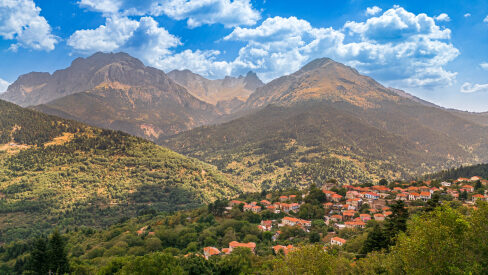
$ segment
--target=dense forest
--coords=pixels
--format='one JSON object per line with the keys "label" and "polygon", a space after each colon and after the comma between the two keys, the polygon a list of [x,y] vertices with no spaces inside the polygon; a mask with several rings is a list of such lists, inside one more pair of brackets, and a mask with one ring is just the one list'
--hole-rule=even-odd
{"label": "dense forest", "polygon": [[49,230],[56,226],[63,228],[69,225],[106,226],[145,211],[170,211],[199,207],[202,203],[234,195],[241,190],[239,186],[232,184],[213,167],[194,159],[187,158],[147,141],[119,132],[97,129],[78,123],[49,116],[25,109],[0,101],[0,133],[3,143],[0,147],[0,227],[0,242],[20,239]]}
{"label": "dense forest", "polygon": [[454,180],[461,177],[468,178],[475,176],[484,178],[488,178],[488,164],[479,164],[477,165],[467,166],[463,166],[456,168],[445,170],[429,175],[425,176],[425,178],[430,178],[446,180]]}

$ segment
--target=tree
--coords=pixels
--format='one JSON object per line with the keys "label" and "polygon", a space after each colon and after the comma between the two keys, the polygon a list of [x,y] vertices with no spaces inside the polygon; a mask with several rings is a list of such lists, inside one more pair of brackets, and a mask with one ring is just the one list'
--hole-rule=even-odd
{"label": "tree", "polygon": [[468,194],[466,190],[465,190],[460,194],[459,199],[463,201],[464,201],[468,199]]}
{"label": "tree", "polygon": [[30,262],[29,265],[30,265],[28,269],[35,272],[37,274],[47,274],[49,270],[49,267],[47,251],[47,238],[43,237],[38,237],[34,242],[33,248],[31,252]]}
{"label": "tree", "polygon": [[218,199],[214,202],[209,204],[208,207],[208,211],[214,215],[219,217],[222,216],[225,211],[226,206],[227,208],[228,203],[227,201]]}
{"label": "tree", "polygon": [[386,186],[388,185],[388,181],[386,179],[382,178],[379,182],[379,185]]}
{"label": "tree", "polygon": [[431,198],[431,199],[427,201],[427,203],[426,207],[423,209],[427,212],[433,211],[434,210],[441,205],[440,202],[440,196],[438,193],[434,193]]}
{"label": "tree", "polygon": [[385,235],[388,241],[388,245],[393,245],[399,232],[404,232],[407,227],[407,221],[409,216],[408,211],[405,207],[405,203],[402,201],[397,201],[391,206],[391,210],[392,214],[387,217],[385,225]]}
{"label": "tree", "polygon": [[388,240],[379,224],[375,223],[371,231],[369,232],[361,250],[361,254],[365,255],[373,251],[379,251],[388,247]]}
{"label": "tree", "polygon": [[310,243],[316,243],[320,242],[320,234],[316,232],[312,232],[311,234],[310,232],[309,239]]}
{"label": "tree", "polygon": [[70,269],[65,246],[65,241],[57,229],[51,236],[49,240],[48,247],[48,251],[47,256],[49,264],[49,270],[58,274],[62,274],[69,273]]}
{"label": "tree", "polygon": [[[391,247],[390,257],[390,274],[482,274],[480,263],[483,259],[474,251],[469,240],[470,233],[472,227],[466,217],[456,210],[449,207],[444,206],[436,209],[421,216],[414,216],[409,224],[408,229],[406,233],[400,233],[396,245]],[[482,234],[487,235],[486,231]]]}
{"label": "tree", "polygon": [[308,196],[305,197],[305,202],[311,204],[316,205],[324,203],[328,200],[327,199],[325,195],[322,191],[321,189],[317,188],[315,184],[311,184]]}

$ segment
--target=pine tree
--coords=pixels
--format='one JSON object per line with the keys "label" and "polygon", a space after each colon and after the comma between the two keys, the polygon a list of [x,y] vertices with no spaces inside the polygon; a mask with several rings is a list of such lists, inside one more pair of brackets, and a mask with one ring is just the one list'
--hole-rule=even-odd
{"label": "pine tree", "polygon": [[368,233],[367,239],[365,241],[361,250],[361,254],[366,254],[373,251],[378,251],[382,249],[384,249],[388,247],[388,240],[379,224],[375,223],[372,229],[373,230]]}
{"label": "pine tree", "polygon": [[31,252],[31,256],[28,270],[34,271],[35,274],[47,274],[49,269],[47,247],[48,246],[47,242],[47,238],[43,237],[40,237],[35,240],[32,251]]}
{"label": "pine tree", "polygon": [[50,271],[56,274],[62,274],[69,273],[70,269],[66,251],[65,246],[65,242],[59,232],[56,230],[51,236],[49,240],[47,258],[48,256],[49,267]]}

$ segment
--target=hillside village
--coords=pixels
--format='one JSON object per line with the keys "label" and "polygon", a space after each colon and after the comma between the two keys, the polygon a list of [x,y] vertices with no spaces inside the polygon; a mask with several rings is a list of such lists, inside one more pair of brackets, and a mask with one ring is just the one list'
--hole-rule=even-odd
{"label": "hillside village", "polygon": [[[323,223],[329,227],[329,234],[320,236],[325,250],[342,246],[347,243],[347,239],[339,237],[341,230],[355,230],[360,231],[367,227],[371,221],[384,222],[392,213],[390,205],[400,200],[410,212],[420,209],[429,201],[434,200],[438,203],[442,201],[457,201],[467,207],[475,207],[477,200],[488,201],[488,180],[477,176],[469,178],[461,178],[451,181],[414,181],[402,183],[396,182],[388,185],[386,181],[380,181],[383,185],[358,186],[348,185],[341,185],[334,181],[324,184],[321,189],[327,201],[322,204],[323,212]],[[251,212],[255,214],[270,213],[281,215],[281,219],[268,220],[263,218],[257,227],[260,231],[273,233],[272,240],[277,244],[272,247],[273,252],[277,254],[282,253],[286,255],[296,247],[291,244],[285,245],[280,244],[279,238],[283,228],[293,227],[309,233],[314,221],[298,218],[300,211],[300,207],[306,203],[304,200],[310,193],[305,193],[297,195],[279,195],[267,194],[264,199],[257,201],[231,200],[225,209],[227,214],[235,208],[245,212]],[[229,254],[237,247],[249,248],[253,253],[257,244],[253,242],[243,243],[232,241],[228,248],[204,247],[203,254],[206,259],[212,256]]]}

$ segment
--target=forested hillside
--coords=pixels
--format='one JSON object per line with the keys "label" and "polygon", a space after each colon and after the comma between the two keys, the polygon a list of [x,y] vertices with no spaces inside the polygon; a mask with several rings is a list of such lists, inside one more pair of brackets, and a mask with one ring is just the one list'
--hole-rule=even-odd
{"label": "forested hillside", "polygon": [[331,177],[347,183],[360,183],[382,179],[406,179],[466,164],[476,164],[488,161],[488,128],[449,111],[420,100],[402,92],[387,88],[370,78],[362,75],[352,68],[323,57],[311,62],[295,73],[278,78],[259,88],[249,97],[243,109],[246,114],[229,122],[213,126],[205,126],[181,133],[169,138],[160,138],[159,142],[176,151],[216,165],[223,171],[250,183],[259,184],[265,189],[271,187],[284,188],[323,182]]}
{"label": "forested hillside", "polygon": [[479,165],[466,166],[462,166],[458,168],[454,168],[445,170],[426,176],[426,178],[438,178],[444,180],[454,180],[461,177],[464,178],[470,178],[476,176],[483,178],[488,178],[488,164],[477,164]]}
{"label": "forested hillside", "polygon": [[67,224],[74,225],[105,226],[142,211],[168,211],[195,207],[206,202],[236,194],[240,187],[231,183],[214,168],[197,160],[185,157],[147,141],[118,132],[94,128],[78,123],[42,114],[0,101],[0,242],[17,239],[42,232],[55,226],[62,227]]}

